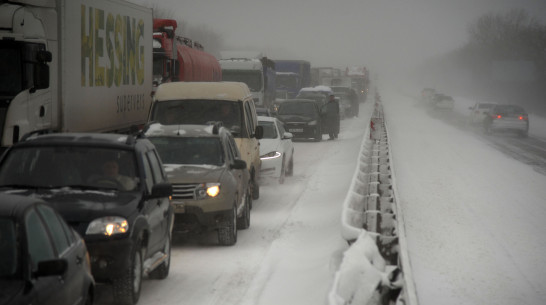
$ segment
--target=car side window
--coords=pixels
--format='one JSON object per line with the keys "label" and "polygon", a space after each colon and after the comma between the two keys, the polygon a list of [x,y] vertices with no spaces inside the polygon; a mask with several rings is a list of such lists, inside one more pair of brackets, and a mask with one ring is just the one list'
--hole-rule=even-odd
{"label": "car side window", "polygon": [[52,240],[55,247],[59,256],[68,249],[70,245],[63,227],[56,214],[51,208],[44,206],[38,206],[37,209],[43,218],[46,224],[47,223],[50,230]]}
{"label": "car side window", "polygon": [[145,185],[148,192],[149,193],[151,193],[153,184],[154,184],[152,169],[151,168],[150,163],[147,157],[144,157],[143,160],[144,169],[145,179]]}
{"label": "car side window", "polygon": [[252,116],[251,108],[251,104],[252,103],[249,102],[245,103],[245,110],[244,110],[246,114],[245,115],[246,127],[248,134],[249,137],[254,134],[255,128],[254,123],[252,120],[251,116]]}
{"label": "car side window", "polygon": [[37,269],[38,262],[46,260],[56,259],[53,247],[48,236],[47,230],[41,219],[35,210],[31,209],[25,217],[25,227],[27,234],[28,249],[33,269]]}
{"label": "car side window", "polygon": [[148,159],[149,159],[154,179],[154,182],[157,183],[164,182],[165,178],[161,169],[162,169],[162,165],[154,151],[148,151],[147,154]]}
{"label": "car side window", "polygon": [[228,148],[228,155],[229,155],[231,160],[237,159],[241,159],[240,155],[235,142],[233,138],[232,137],[228,137],[228,142],[227,140]]}

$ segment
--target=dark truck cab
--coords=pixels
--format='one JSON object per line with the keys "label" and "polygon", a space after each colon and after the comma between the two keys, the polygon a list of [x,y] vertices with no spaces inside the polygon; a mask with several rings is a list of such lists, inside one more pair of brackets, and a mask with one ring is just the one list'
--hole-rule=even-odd
{"label": "dark truck cab", "polygon": [[[135,304],[139,299],[142,276],[161,279],[168,277],[170,262],[171,236],[174,217],[171,201],[172,187],[167,181],[161,161],[154,146],[148,139],[131,135],[79,133],[61,133],[28,137],[12,146],[0,157],[0,192],[40,198],[56,209],[63,217],[84,239],[88,248],[93,276],[98,283],[112,283],[115,304]],[[117,163],[118,171],[115,176],[104,176],[104,163]]]}

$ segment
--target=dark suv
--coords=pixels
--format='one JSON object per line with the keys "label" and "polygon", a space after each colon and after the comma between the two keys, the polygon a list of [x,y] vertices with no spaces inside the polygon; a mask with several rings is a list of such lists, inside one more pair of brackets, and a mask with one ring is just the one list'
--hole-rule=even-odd
{"label": "dark suv", "polygon": [[218,240],[221,245],[232,245],[237,242],[237,229],[247,229],[250,224],[250,209],[252,204],[251,179],[246,163],[242,159],[234,139],[228,129],[218,125],[163,125],[155,123],[149,126],[145,134],[156,147],[163,161],[169,180],[173,186],[173,204],[175,208],[175,215],[174,233],[199,233],[203,231],[216,230],[218,234]]}
{"label": "dark suv", "polygon": [[297,138],[301,139],[312,138],[317,142],[321,141],[323,132],[321,112],[319,104],[315,100],[299,99],[294,99],[290,100],[287,100],[280,105],[277,114],[277,118],[284,123],[285,128],[288,132],[292,133],[295,139]]}
{"label": "dark suv", "polygon": [[64,133],[28,137],[10,147],[0,159],[0,191],[41,198],[58,211],[64,218],[85,240],[90,255],[92,274],[97,282],[112,282],[115,304],[135,304],[139,298],[142,277],[148,274],[150,278],[164,279],[168,276],[170,264],[171,236],[174,216],[169,197],[172,193],[172,186],[167,181],[160,158],[152,143],[143,137],[117,134],[77,134]]}

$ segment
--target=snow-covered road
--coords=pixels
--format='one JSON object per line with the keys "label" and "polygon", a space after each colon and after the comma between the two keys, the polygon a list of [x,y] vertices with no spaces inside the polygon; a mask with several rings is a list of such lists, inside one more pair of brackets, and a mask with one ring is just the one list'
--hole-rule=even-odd
{"label": "snow-covered road", "polygon": [[389,133],[400,202],[404,207],[409,250],[420,304],[546,304],[546,212],[546,177],[527,165],[494,148],[471,130],[462,130],[429,115],[415,99],[386,91],[383,97],[385,112],[389,126]]}

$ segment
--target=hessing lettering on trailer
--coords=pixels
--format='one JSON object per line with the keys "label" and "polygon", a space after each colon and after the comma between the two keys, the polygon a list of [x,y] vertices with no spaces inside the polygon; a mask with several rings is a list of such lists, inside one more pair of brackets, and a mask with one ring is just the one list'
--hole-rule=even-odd
{"label": "hessing lettering on trailer", "polygon": [[[144,20],[143,20],[111,13],[101,9],[81,5],[81,86],[97,87],[104,86],[108,87],[126,85],[143,85],[145,76]],[[101,58],[106,64],[101,65]]]}
{"label": "hessing lettering on trailer", "polygon": [[132,94],[128,95],[121,95],[117,97],[117,101],[116,102],[117,108],[116,113],[121,113],[130,112],[136,110],[141,110],[145,109],[145,101],[144,94]]}

